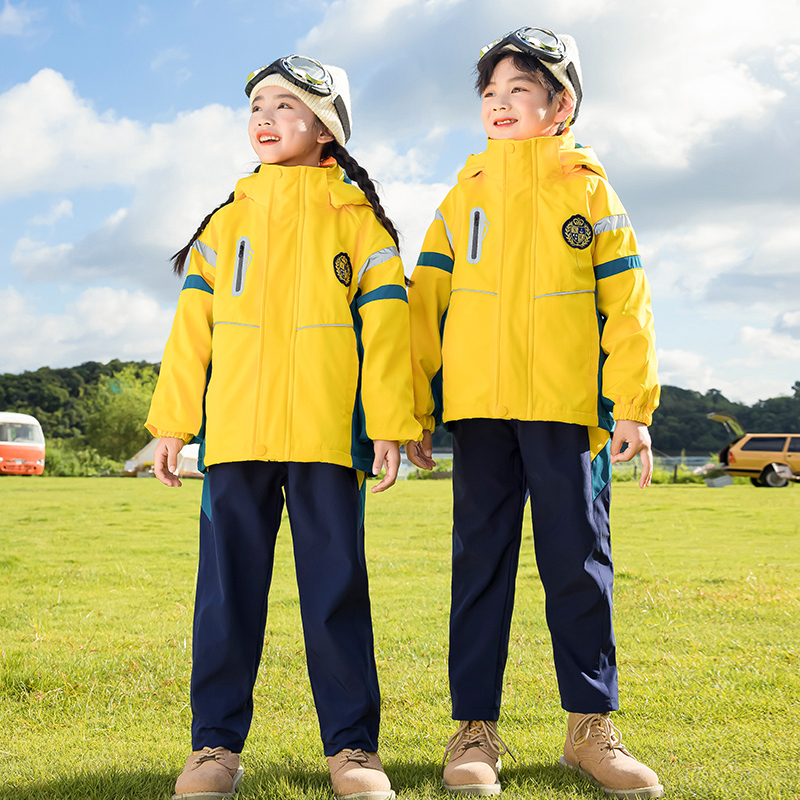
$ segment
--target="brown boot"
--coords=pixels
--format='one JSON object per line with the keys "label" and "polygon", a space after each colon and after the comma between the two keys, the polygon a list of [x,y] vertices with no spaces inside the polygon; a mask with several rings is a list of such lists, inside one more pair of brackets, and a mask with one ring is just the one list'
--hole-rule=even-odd
{"label": "brown boot", "polygon": [[582,773],[600,786],[610,796],[621,798],[661,798],[664,791],[655,772],[635,759],[621,743],[620,733],[611,722],[608,713],[580,714],[568,713],[568,732],[560,765]]}
{"label": "brown boot", "polygon": [[500,755],[510,751],[497,734],[497,721],[463,721],[446,746],[444,759],[443,784],[444,788],[451,792],[475,796],[486,796],[500,794],[501,790],[498,774],[501,767]]}
{"label": "brown boot", "polygon": [[327,758],[334,794],[340,800],[392,800],[396,797],[377,753],[369,753],[361,749],[352,749],[346,748],[335,755]]}
{"label": "brown boot", "polygon": [[211,748],[205,747],[201,750],[191,753],[187,760],[185,768],[177,780],[173,800],[216,800],[233,797],[243,773],[240,761],[240,756],[223,747]]}

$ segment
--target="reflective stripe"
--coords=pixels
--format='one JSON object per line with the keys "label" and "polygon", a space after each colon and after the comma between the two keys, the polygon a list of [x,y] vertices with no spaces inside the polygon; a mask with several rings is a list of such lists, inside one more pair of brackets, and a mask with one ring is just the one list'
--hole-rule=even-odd
{"label": "reflective stripe", "polygon": [[441,220],[445,228],[446,233],[449,243],[452,252],[454,252],[453,241],[453,237],[441,211],[438,208],[435,213],[435,219]]}
{"label": "reflective stripe", "polygon": [[616,259],[606,263],[595,266],[595,275],[597,280],[613,276],[631,269],[641,269],[642,265],[639,255],[634,255]]}
{"label": "reflective stripe", "polygon": [[534,299],[538,299],[547,297],[560,296],[580,294],[585,293],[594,295],[594,290],[575,290],[577,291],[562,292],[545,294],[545,295],[534,296]]}
{"label": "reflective stripe", "polygon": [[360,284],[362,278],[366,271],[387,261],[394,257],[399,256],[399,252],[397,247],[389,247],[380,250],[369,256],[364,263],[358,273],[357,284]]}
{"label": "reflective stripe", "polygon": [[253,325],[241,323],[229,322],[223,321],[213,323],[212,329],[218,325],[228,325],[244,327],[259,329],[261,327],[258,325]]}
{"label": "reflective stripe", "polygon": [[387,285],[368,292],[356,299],[356,306],[359,308],[368,303],[376,300],[389,299],[399,299],[408,302],[407,294],[404,287],[397,285]]}
{"label": "reflective stripe", "polygon": [[211,267],[216,267],[217,253],[210,247],[199,240],[196,240],[192,246],[192,249],[196,250]]}
{"label": "reflective stripe", "polygon": [[200,275],[188,275],[186,278],[181,291],[188,289],[197,289],[213,295],[213,289]]}
{"label": "reflective stripe", "polygon": [[594,232],[596,235],[631,226],[630,218],[626,213],[619,215],[613,215],[601,219],[594,225]]}
{"label": "reflective stripe", "polygon": [[490,292],[481,290],[476,290],[461,288],[463,289],[455,289],[451,291],[451,294],[458,292],[467,292],[484,294],[493,296],[497,297],[497,293]]}
{"label": "reflective stripe", "polygon": [[319,325],[313,325],[303,326],[295,329],[299,331],[312,328],[353,328],[353,324],[321,324]]}
{"label": "reflective stripe", "polygon": [[420,254],[417,262],[417,266],[426,266],[438,268],[449,273],[453,273],[453,258],[436,252],[425,251]]}

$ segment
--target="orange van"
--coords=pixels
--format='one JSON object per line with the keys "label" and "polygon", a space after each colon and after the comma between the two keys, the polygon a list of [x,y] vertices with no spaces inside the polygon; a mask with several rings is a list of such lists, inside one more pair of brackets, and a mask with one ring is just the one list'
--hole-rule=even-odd
{"label": "orange van", "polygon": [[735,439],[719,453],[720,465],[728,475],[749,477],[753,486],[778,488],[787,486],[790,481],[800,482],[800,434],[746,433],[735,418],[724,413],[712,412],[707,418],[722,423]]}
{"label": "orange van", "polygon": [[10,412],[0,412],[0,474],[33,475],[40,475],[44,472],[45,458],[45,441],[40,423],[33,416]]}

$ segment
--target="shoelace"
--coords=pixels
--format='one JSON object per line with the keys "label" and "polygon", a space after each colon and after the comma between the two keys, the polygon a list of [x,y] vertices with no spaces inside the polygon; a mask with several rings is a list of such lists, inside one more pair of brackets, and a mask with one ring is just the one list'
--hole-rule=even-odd
{"label": "shoelace", "polygon": [[607,715],[594,713],[583,716],[576,725],[572,733],[572,741],[574,748],[584,744],[591,738],[596,739],[600,738],[600,748],[606,750],[625,750],[621,742],[621,733],[613,724]]}
{"label": "shoelace", "polygon": [[223,748],[219,747],[204,751],[202,755],[198,756],[195,767],[203,763],[209,761],[215,761],[220,760],[224,757]]}
{"label": "shoelace", "polygon": [[361,764],[365,764],[369,762],[369,755],[364,750],[359,748],[354,750],[344,751],[342,753],[341,763],[352,762]]}
{"label": "shoelace", "polygon": [[451,754],[455,755],[473,747],[479,747],[492,756],[498,758],[507,752],[512,759],[516,760],[513,754],[498,734],[496,727],[496,723],[488,721],[462,721],[457,731],[450,739],[446,745],[442,767],[446,764],[448,758]]}

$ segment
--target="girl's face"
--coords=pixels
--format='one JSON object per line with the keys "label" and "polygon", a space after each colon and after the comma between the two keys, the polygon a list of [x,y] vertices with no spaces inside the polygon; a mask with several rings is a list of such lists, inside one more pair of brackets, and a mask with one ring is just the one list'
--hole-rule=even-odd
{"label": "girl's face", "polygon": [[334,138],[318,121],[312,111],[293,94],[284,88],[277,86],[265,86],[258,89],[256,95],[251,98],[251,114],[248,129],[251,145],[262,163],[287,166],[319,166],[323,145]]}
{"label": "girl's face", "polygon": [[490,139],[521,140],[555,134],[561,122],[568,118],[571,113],[574,102],[568,92],[564,91],[550,104],[547,90],[528,72],[519,70],[515,65],[512,58],[508,57],[498,63],[483,94],[481,116],[485,131]]}

